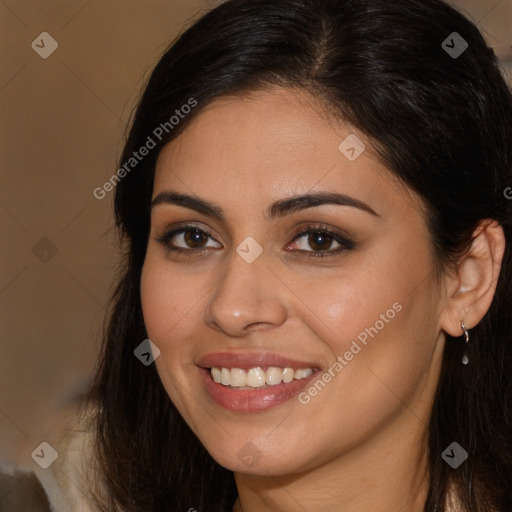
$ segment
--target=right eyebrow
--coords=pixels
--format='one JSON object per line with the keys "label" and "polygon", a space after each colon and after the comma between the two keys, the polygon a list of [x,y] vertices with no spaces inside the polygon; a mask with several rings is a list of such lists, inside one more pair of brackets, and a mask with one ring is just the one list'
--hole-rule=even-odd
{"label": "right eyebrow", "polygon": [[318,193],[312,193],[294,196],[277,201],[272,204],[270,210],[266,213],[267,218],[272,219],[276,217],[281,217],[298,210],[329,204],[353,207],[369,213],[375,216],[380,217],[370,206],[361,200],[347,195],[333,192],[320,192]]}
{"label": "right eyebrow", "polygon": [[213,217],[221,221],[225,220],[224,210],[218,205],[212,202],[201,199],[196,196],[189,195],[167,190],[159,193],[151,203],[151,209],[160,204],[173,204],[195,210],[205,215]]}

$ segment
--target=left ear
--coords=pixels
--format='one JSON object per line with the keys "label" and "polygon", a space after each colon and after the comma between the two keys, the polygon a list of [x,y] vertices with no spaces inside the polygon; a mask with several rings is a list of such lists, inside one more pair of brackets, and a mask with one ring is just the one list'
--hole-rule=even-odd
{"label": "left ear", "polygon": [[446,277],[447,302],[441,317],[441,328],[449,334],[456,337],[462,335],[461,320],[463,320],[466,328],[470,329],[477,325],[488,311],[494,296],[499,275],[505,247],[505,237],[502,226],[495,220],[486,219],[480,222],[473,234],[472,243],[470,248],[465,255],[461,257],[454,274]]}

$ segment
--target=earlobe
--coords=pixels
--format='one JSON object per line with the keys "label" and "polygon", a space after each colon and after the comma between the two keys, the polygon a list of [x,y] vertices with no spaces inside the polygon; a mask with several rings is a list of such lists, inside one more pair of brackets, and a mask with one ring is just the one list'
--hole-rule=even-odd
{"label": "earlobe", "polygon": [[478,324],[487,312],[493,300],[500,272],[505,246],[505,237],[502,226],[496,220],[482,220],[474,232],[471,247],[461,258],[458,264],[456,272],[453,276],[448,278],[450,282],[446,289],[450,291],[442,317],[442,328],[449,334],[456,337],[464,334],[461,324],[462,320],[468,330]]}

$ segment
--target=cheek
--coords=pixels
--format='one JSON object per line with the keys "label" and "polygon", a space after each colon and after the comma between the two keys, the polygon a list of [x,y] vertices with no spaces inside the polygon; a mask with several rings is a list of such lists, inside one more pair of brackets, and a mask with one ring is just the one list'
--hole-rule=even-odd
{"label": "cheek", "polygon": [[192,316],[198,314],[200,303],[200,283],[194,281],[194,277],[189,278],[171,269],[168,263],[154,256],[149,250],[141,274],[141,301],[144,321],[148,337],[162,352],[155,362],[157,370],[163,385],[172,401],[188,419],[191,424],[193,415],[187,413],[189,406],[186,399],[189,395],[183,392],[183,384],[190,376],[193,366],[190,362],[191,358],[191,344],[186,340],[192,340],[197,330],[198,320]]}
{"label": "cheek", "polygon": [[168,268],[155,257],[148,255],[144,264],[141,277],[141,300],[144,320],[148,336],[162,351],[174,339],[181,337],[175,335],[188,327],[188,317],[193,314],[194,306],[198,301],[198,295],[200,295],[200,283],[189,280]]}
{"label": "cheek", "polygon": [[396,261],[396,255],[385,255],[381,252],[373,257],[367,257],[350,265],[349,269],[338,272],[333,271],[331,276],[325,276],[312,285],[305,282],[303,284],[307,292],[302,294],[305,302],[323,322],[325,333],[338,354],[350,349],[350,342],[358,338],[364,343],[371,333],[389,331],[389,325],[395,323],[407,295],[406,290],[413,289],[417,282],[414,271],[409,272]]}
{"label": "cheek", "polygon": [[429,258],[419,250],[417,255],[400,251],[391,251],[386,256],[381,252],[377,258],[367,259],[364,269],[348,273],[338,279],[323,282],[323,286],[309,287],[308,302],[315,305],[315,311],[323,322],[317,322],[316,334],[325,340],[331,352],[331,364],[340,363],[331,369],[337,375],[334,386],[345,399],[360,409],[380,409],[388,402],[382,399],[387,395],[396,401],[396,396],[408,397],[425,376],[430,366],[437,337],[436,328],[434,283],[431,277]]}

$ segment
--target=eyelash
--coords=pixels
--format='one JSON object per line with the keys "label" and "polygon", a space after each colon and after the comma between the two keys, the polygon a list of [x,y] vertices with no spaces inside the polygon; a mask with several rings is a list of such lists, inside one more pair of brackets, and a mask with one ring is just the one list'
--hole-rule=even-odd
{"label": "eyelash", "polygon": [[171,245],[171,240],[176,236],[192,231],[197,231],[219,244],[220,244],[207,229],[191,225],[189,226],[184,226],[168,231],[156,239],[156,241],[164,246],[169,252],[185,254],[188,256],[200,255],[208,251],[211,247],[206,247],[194,249],[192,248],[186,249],[182,247],[178,247]]}
{"label": "eyelash", "polygon": [[[322,251],[306,251],[300,250],[297,252],[307,253],[307,257],[318,258],[322,258],[335,256],[348,250],[352,250],[355,247],[353,243],[327,227],[322,225],[309,225],[294,235],[292,242],[294,242],[305,235],[312,234],[318,234],[327,235],[327,237],[339,243],[340,247],[334,250]],[[156,241],[161,244],[169,251],[175,253],[184,253],[191,257],[199,255],[208,251],[208,248],[196,249],[188,249],[172,246],[169,242],[174,236],[191,231],[196,231],[216,241],[210,232],[192,225],[186,225],[167,232],[161,236],[156,238]]]}
{"label": "eyelash", "polygon": [[298,239],[306,235],[313,234],[319,234],[324,235],[340,244],[341,245],[337,249],[324,251],[299,251],[306,253],[307,257],[317,258],[321,258],[335,256],[348,250],[352,250],[354,247],[354,243],[343,237],[328,227],[320,224],[310,224],[294,235],[292,242],[294,242]]}

